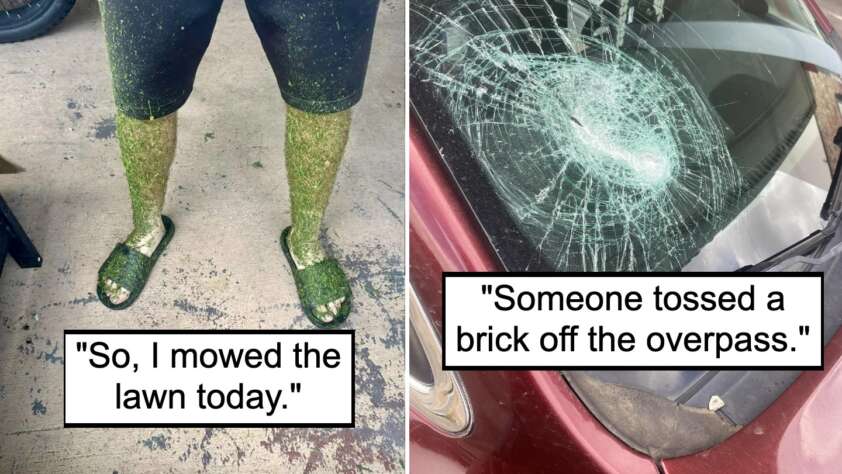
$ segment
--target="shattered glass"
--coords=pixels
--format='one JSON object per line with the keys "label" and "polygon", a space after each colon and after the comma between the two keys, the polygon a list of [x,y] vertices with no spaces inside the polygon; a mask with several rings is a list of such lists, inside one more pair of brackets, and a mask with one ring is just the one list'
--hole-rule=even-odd
{"label": "shattered glass", "polygon": [[[625,21],[631,12],[621,5],[613,11],[580,1],[580,7],[591,10],[586,27],[570,22],[565,2],[497,0],[413,4],[412,15],[417,19],[411,42],[411,79],[434,92],[449,118],[452,133],[464,141],[515,227],[533,251],[522,271],[548,267],[570,271],[639,271],[678,270],[740,210],[736,203],[747,200],[745,179],[729,151],[725,138],[734,134],[685,71],[694,66],[681,67],[681,52],[668,55],[649,46]],[[662,2],[654,1],[649,14],[655,19],[663,17]]]}

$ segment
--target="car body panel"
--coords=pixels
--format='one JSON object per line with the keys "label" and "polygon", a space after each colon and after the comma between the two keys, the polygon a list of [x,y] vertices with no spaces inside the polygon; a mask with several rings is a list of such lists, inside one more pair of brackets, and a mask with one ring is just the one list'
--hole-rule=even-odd
{"label": "car body panel", "polygon": [[[453,438],[440,434],[415,412],[410,413],[410,470],[440,474],[461,472],[589,472],[656,473],[657,469],[650,459],[634,451],[612,435],[588,412],[558,372],[546,371],[503,372],[499,371],[473,371],[460,373],[474,412],[474,428],[466,437]],[[500,269],[465,203],[450,183],[448,178],[414,119],[410,135],[410,281],[434,326],[441,332],[441,272],[446,271],[491,271]]]}
{"label": "car body panel", "polygon": [[[445,436],[433,428],[413,410],[410,414],[410,469],[417,472],[483,472],[658,472],[653,460],[633,450],[611,434],[588,411],[559,373],[528,371],[462,371],[461,375],[475,416],[473,429],[467,436],[456,438]],[[838,401],[842,395],[842,333],[837,333],[825,348],[825,371],[805,372],[760,416],[732,437],[713,448],[694,455],[661,461],[661,467],[665,473],[735,472],[838,472],[842,462],[842,406]],[[441,331],[441,271],[493,271],[502,269],[483,233],[418,121],[412,116],[410,130],[410,280],[425,310],[437,329]]]}
{"label": "car body panel", "polygon": [[839,473],[842,469],[842,371],[842,332],[838,332],[825,348],[825,371],[803,372],[791,387],[761,415],[729,439],[713,448],[694,455],[663,461],[664,473],[669,474],[698,474],[716,472],[808,473],[819,474]]}

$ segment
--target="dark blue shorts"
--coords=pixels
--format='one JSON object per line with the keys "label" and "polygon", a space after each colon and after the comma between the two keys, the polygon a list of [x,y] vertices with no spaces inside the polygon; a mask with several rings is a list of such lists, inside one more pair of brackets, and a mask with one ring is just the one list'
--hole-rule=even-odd
{"label": "dark blue shorts", "polygon": [[[361,98],[379,0],[246,0],[248,11],[276,77],[284,100],[291,106],[311,113],[329,113],[348,109]],[[148,119],[165,116],[179,109],[190,95],[198,65],[209,43],[222,0],[99,0],[107,41],[116,104],[119,111],[133,118]]]}

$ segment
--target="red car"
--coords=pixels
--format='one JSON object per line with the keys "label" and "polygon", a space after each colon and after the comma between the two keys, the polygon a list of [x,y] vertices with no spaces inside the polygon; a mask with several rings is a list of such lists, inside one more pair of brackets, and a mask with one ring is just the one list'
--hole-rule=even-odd
{"label": "red car", "polygon": [[[587,472],[649,473],[756,472],[842,473],[842,332],[836,333],[842,319],[841,233],[836,232],[841,201],[836,163],[842,139],[837,76],[842,70],[833,46],[839,39],[812,0],[743,1],[469,2],[417,0],[411,6],[410,249],[410,471],[422,473]],[[662,270],[779,271],[802,269],[825,272],[824,371],[788,372],[720,371],[442,371],[441,354],[442,271],[579,271]],[[615,117],[637,113],[630,106],[612,110],[611,87],[629,78],[636,64],[659,64],[675,77],[660,85],[694,106],[669,109],[682,119],[669,125],[679,128],[694,120],[703,125],[677,132],[679,167],[689,167],[697,174],[712,173],[711,184],[687,198],[709,203],[707,216],[699,217],[698,206],[669,206],[654,197],[647,205],[661,213],[656,221],[595,239],[590,228],[576,231],[568,214],[581,208],[635,211],[616,192],[597,201],[575,188],[593,169],[574,161],[583,148],[571,148],[560,134],[620,126],[611,136],[628,149],[640,145],[642,132],[624,135],[639,117],[623,122]],[[620,187],[644,187],[635,197],[663,185],[660,165],[629,173],[629,162],[623,167],[597,168],[603,177],[615,173]],[[662,98],[646,87],[659,80],[643,73],[632,83],[655,111]],[[600,72],[585,82],[550,68],[560,62],[584,72]],[[604,65],[627,59],[615,81]],[[701,171],[699,162],[724,156],[731,159]],[[623,161],[623,151],[607,150],[602,140],[599,152]],[[626,261],[619,243],[643,256]],[[582,168],[573,179],[565,175],[571,162]],[[683,223],[691,235],[673,231],[674,222]],[[734,165],[735,181],[721,171]],[[566,90],[561,99],[552,97],[557,89]],[[713,396],[725,405],[710,406]]]}

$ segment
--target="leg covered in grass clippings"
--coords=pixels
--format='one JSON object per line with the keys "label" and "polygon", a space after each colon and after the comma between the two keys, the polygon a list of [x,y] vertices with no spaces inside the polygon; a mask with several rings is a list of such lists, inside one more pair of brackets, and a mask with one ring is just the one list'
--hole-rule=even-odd
{"label": "leg covered in grass clippings", "polygon": [[123,164],[128,183],[133,215],[133,229],[124,242],[118,244],[100,268],[97,287],[97,294],[101,302],[111,309],[124,309],[132,304],[142,290],[154,264],[169,242],[174,232],[174,226],[171,220],[162,214],[170,166],[175,155],[177,120],[175,113],[158,119],[142,120],[131,118],[120,113],[117,117],[117,132]]}
{"label": "leg covered in grass clippings", "polygon": [[315,114],[288,107],[287,117],[285,154],[291,201],[292,226],[284,231],[281,237],[281,244],[292,269],[302,306],[309,319],[318,326],[322,327],[338,325],[346,319],[350,311],[351,295],[350,287],[346,276],[335,259],[327,257],[319,239],[322,219],[328,202],[347,141],[351,120],[351,110],[325,114]]}

